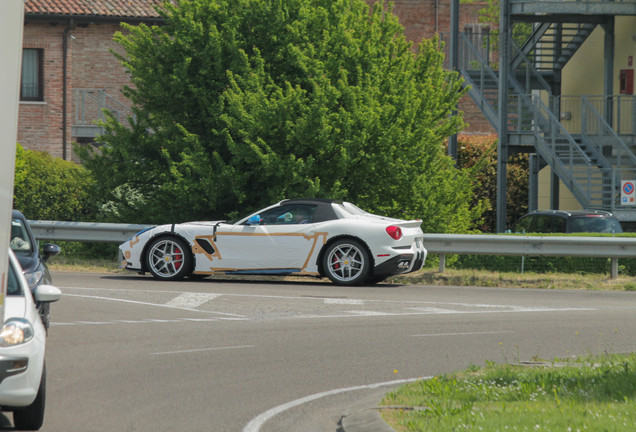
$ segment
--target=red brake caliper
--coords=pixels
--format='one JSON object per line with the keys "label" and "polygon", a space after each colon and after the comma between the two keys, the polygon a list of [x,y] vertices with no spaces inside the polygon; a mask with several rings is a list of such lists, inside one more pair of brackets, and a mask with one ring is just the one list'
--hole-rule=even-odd
{"label": "red brake caliper", "polygon": [[335,270],[338,270],[340,268],[340,264],[338,262],[339,257],[337,256],[337,252],[333,257],[332,263],[335,263],[335,265],[333,266]]}
{"label": "red brake caliper", "polygon": [[182,253],[180,249],[181,248],[176,247],[175,249],[175,253],[174,257],[175,259],[174,266],[178,271],[182,264]]}

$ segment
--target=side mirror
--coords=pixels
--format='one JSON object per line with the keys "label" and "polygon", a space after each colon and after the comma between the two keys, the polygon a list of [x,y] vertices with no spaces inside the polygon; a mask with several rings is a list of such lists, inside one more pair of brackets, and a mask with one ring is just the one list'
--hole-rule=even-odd
{"label": "side mirror", "polygon": [[247,221],[247,225],[257,225],[261,223],[262,221],[260,215],[252,215]]}
{"label": "side mirror", "polygon": [[58,301],[61,297],[61,291],[57,287],[50,285],[40,285],[35,288],[34,297],[37,302],[54,302]]}
{"label": "side mirror", "polygon": [[51,257],[59,254],[61,251],[60,247],[54,244],[50,243],[46,243],[44,244],[43,255],[43,260],[45,261],[49,259]]}

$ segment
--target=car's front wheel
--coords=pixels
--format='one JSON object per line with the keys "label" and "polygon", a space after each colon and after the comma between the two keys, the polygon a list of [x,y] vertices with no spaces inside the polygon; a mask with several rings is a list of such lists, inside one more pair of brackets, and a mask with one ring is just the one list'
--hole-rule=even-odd
{"label": "car's front wheel", "polygon": [[14,425],[17,430],[39,430],[43,424],[45,408],[46,378],[46,370],[44,367],[40,384],[36,398],[32,404],[23,409],[15,410],[13,413],[14,421]]}
{"label": "car's front wheel", "polygon": [[336,241],[328,246],[323,256],[323,268],[326,275],[335,285],[355,285],[363,283],[370,271],[372,266],[371,259],[367,250],[359,241],[352,239],[342,239]]}
{"label": "car's front wheel", "polygon": [[161,237],[152,241],[147,249],[146,260],[147,268],[156,279],[163,280],[180,280],[191,273],[192,265],[192,256],[189,248],[185,241],[176,237]]}

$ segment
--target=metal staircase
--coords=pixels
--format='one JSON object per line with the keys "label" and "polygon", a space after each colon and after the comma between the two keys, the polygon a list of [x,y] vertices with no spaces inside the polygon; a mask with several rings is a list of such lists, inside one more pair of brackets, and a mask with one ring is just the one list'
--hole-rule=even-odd
{"label": "metal staircase", "polygon": [[559,23],[545,22],[537,25],[513,58],[511,68],[516,71],[526,59],[530,59],[537,70],[550,72],[562,70],[565,65],[597,26],[597,24],[579,23]]}
{"label": "metal staircase", "polygon": [[[567,130],[560,120],[560,97],[554,94],[555,82],[559,82],[561,70],[598,24],[590,23],[545,22],[535,24],[524,43],[520,47],[511,42],[512,55],[508,72],[508,97],[506,105],[507,124],[501,125],[498,104],[500,71],[492,68],[493,61],[481,46],[476,46],[474,36],[466,37],[462,32],[458,36],[459,63],[457,67],[470,87],[469,94],[499,134],[507,133],[509,149],[522,152],[537,153],[568,188],[583,208],[597,208],[613,210],[618,206],[620,179],[636,178],[636,156],[608,123],[605,118],[585,96],[581,97],[581,129],[576,133]],[[488,46],[497,45],[487,42]]]}

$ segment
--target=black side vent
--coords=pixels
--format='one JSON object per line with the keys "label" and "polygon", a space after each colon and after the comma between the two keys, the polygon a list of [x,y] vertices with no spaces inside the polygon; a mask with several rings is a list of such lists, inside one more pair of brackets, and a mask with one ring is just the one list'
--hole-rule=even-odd
{"label": "black side vent", "polygon": [[209,254],[211,255],[215,253],[215,251],[213,247],[208,240],[199,238],[195,240],[199,246]]}

